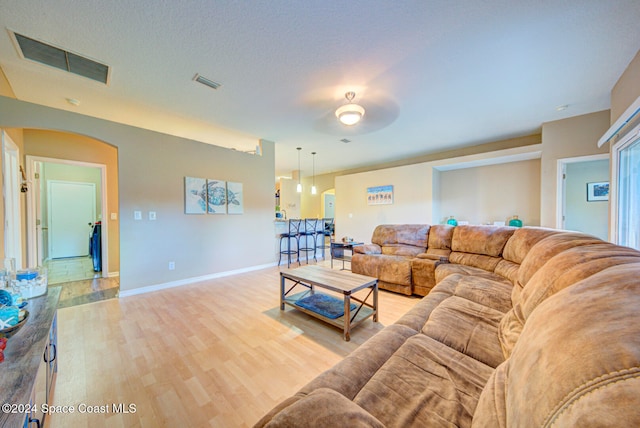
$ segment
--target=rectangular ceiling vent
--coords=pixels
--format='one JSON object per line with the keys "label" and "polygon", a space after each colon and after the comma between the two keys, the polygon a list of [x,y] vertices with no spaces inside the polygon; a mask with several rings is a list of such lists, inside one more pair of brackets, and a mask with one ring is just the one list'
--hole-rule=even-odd
{"label": "rectangular ceiling vent", "polygon": [[221,84],[211,80],[204,77],[199,74],[197,74],[193,77],[195,81],[200,83],[213,89],[218,89],[221,85]]}
{"label": "rectangular ceiling vent", "polygon": [[91,79],[102,83],[107,84],[109,73],[109,66],[100,63],[87,58],[30,38],[13,32],[21,53],[24,58],[34,61]]}

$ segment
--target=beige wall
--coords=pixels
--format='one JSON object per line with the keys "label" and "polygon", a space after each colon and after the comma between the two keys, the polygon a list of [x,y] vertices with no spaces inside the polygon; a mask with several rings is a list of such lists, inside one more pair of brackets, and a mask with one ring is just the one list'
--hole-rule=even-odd
{"label": "beige wall", "polygon": [[[425,163],[411,165],[336,177],[336,216],[336,240],[346,235],[360,241],[369,242],[375,227],[380,224],[409,223],[427,224],[431,223],[432,214],[431,209],[432,192],[431,177],[431,167]],[[367,188],[381,185],[393,185],[394,196],[393,205],[368,205],[366,196]]]}
{"label": "beige wall", "polygon": [[542,152],[541,175],[541,199],[540,203],[541,213],[541,226],[555,228],[560,226],[556,223],[557,195],[558,160],[562,159],[606,153],[610,150],[607,145],[597,148],[597,141],[609,129],[610,112],[607,110],[556,121],[544,123],[542,127]]}
{"label": "beige wall", "polygon": [[[262,141],[262,157],[120,124],[6,98],[0,96],[0,126],[59,130],[89,136],[118,148],[120,252],[120,288],[124,292],[147,286],[177,285],[186,281],[274,263],[273,240],[274,230],[273,219],[274,143]],[[185,176],[222,179],[244,183],[244,215],[184,215],[184,180]],[[143,211],[143,220],[135,221],[132,213],[137,210]],[[148,220],[148,211],[157,211],[157,221]],[[175,270],[168,271],[168,261],[175,261]]]}
{"label": "beige wall", "polygon": [[[440,173],[439,197],[440,211],[446,217],[452,215],[458,220],[469,221],[470,224],[491,224],[496,221],[504,221],[507,225],[509,219],[517,214],[525,225],[536,226],[540,224],[540,159],[531,160],[446,171]],[[441,222],[445,222],[446,218],[442,218]]]}
{"label": "beige wall", "polygon": [[622,114],[640,95],[640,51],[638,51],[611,91],[611,110],[610,121],[612,125]]}

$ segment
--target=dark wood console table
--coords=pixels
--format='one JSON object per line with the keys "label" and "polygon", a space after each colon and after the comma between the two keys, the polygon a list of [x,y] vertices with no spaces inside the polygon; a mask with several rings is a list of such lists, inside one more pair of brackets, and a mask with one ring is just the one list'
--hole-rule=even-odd
{"label": "dark wood console table", "polygon": [[[26,308],[29,312],[29,317],[25,325],[8,342],[4,353],[5,361],[0,363],[0,404],[4,405],[0,413],[0,427],[34,427],[43,425],[45,416],[41,412],[44,403],[51,404],[50,395],[57,370],[57,309],[61,287],[50,287],[45,295],[30,299]],[[40,385],[39,379],[43,379],[44,383]]]}

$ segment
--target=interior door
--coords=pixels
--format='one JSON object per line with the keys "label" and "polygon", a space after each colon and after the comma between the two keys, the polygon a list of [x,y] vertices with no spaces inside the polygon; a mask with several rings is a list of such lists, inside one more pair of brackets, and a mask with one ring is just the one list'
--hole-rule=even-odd
{"label": "interior door", "polygon": [[70,182],[51,180],[47,183],[48,191],[49,215],[49,255],[51,259],[89,256],[89,239],[93,224],[96,218],[96,189],[94,183]]}

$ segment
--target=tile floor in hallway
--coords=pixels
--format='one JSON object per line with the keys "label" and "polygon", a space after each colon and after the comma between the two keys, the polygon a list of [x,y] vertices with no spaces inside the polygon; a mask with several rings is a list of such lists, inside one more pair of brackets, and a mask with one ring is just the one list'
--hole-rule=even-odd
{"label": "tile floor in hallway", "polygon": [[93,271],[93,265],[91,257],[79,257],[72,258],[48,260],[44,264],[47,269],[49,286],[62,286],[58,308],[73,306],[113,298],[118,296],[119,286],[119,278],[102,278],[101,273]]}

